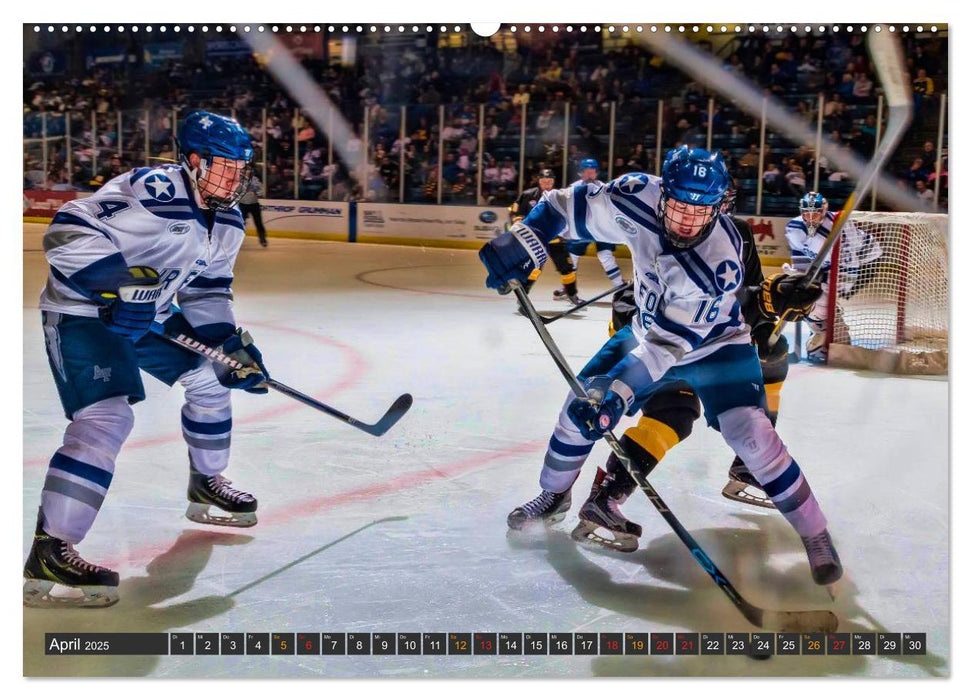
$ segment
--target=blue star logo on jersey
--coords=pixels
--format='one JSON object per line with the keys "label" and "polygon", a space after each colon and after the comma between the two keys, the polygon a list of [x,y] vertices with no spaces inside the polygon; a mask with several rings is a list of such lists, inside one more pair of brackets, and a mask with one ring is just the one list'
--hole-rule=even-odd
{"label": "blue star logo on jersey", "polygon": [[175,195],[175,188],[173,183],[164,175],[156,173],[145,181],[145,187],[149,194],[156,200],[160,202],[167,202],[172,200]]}
{"label": "blue star logo on jersey", "polygon": [[728,292],[738,287],[740,283],[740,267],[729,259],[721,263],[716,270],[715,276],[718,287],[721,292]]}
{"label": "blue star logo on jersey", "polygon": [[647,184],[647,176],[641,173],[624,175],[621,179],[618,188],[626,194],[635,194],[645,188]]}

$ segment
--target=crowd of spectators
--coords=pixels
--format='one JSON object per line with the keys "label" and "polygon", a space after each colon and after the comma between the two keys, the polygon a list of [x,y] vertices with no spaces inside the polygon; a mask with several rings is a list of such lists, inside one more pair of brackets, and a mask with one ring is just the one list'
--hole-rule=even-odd
{"label": "crowd of spectators", "polygon": [[[761,166],[763,192],[770,197],[796,197],[813,186],[818,166],[820,189],[838,198],[848,192],[845,174],[817,158],[812,148],[790,143],[770,133],[760,153],[758,121],[718,98],[709,116],[709,93],[644,48],[631,44],[606,51],[583,46],[579,41],[521,41],[513,51],[470,36],[465,47],[440,47],[431,42],[363,43],[353,65],[332,65],[320,59],[302,62],[358,136],[345,144],[330,144],[322,130],[304,116],[294,116],[298,104],[250,57],[216,58],[197,63],[170,62],[160,70],[128,65],[95,68],[82,77],[35,81],[24,75],[25,187],[94,189],[115,174],[143,162],[146,148],[154,161],[173,160],[173,121],[196,107],[232,113],[252,132],[258,168],[266,167],[266,197],[277,198],[464,203],[509,203],[546,166],[573,181],[582,157],[596,157],[601,164],[601,177],[656,168],[658,100],[662,100],[662,152],[681,143],[705,145],[710,124],[714,147],[721,149],[742,189],[742,206],[754,196]],[[741,37],[715,52],[725,60],[725,69],[754,81],[789,104],[793,112],[815,125],[819,94],[824,95],[823,132],[863,157],[872,154],[877,139],[877,81],[861,34],[834,36]],[[946,153],[940,183],[941,199],[935,203],[937,100],[947,76],[947,38],[905,36],[917,111],[910,142],[899,149],[894,163],[902,182],[934,206],[946,207]],[[38,166],[42,128],[49,139],[48,172]],[[67,113],[71,115],[71,170],[66,167],[64,140]],[[613,103],[613,162],[608,160]]]}

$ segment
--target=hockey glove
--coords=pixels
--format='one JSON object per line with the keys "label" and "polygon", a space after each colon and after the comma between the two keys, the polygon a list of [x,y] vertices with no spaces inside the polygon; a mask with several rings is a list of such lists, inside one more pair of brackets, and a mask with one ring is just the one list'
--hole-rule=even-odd
{"label": "hockey glove", "polygon": [[774,274],[764,280],[761,285],[758,297],[758,305],[762,314],[771,318],[782,315],[789,311],[788,320],[793,321],[802,319],[809,314],[822,293],[822,285],[817,281],[809,284],[805,273],[782,272]]}
{"label": "hockey glove", "polygon": [[484,245],[479,252],[480,259],[488,271],[486,287],[499,290],[501,294],[509,293],[508,282],[518,280],[521,284],[526,285],[530,274],[533,270],[544,265],[548,257],[546,248],[537,235],[524,224],[518,222],[507,232],[501,234]]}
{"label": "hockey glove", "polygon": [[633,398],[633,391],[625,384],[608,376],[601,375],[589,378],[584,385],[588,398],[574,398],[567,408],[568,417],[577,427],[584,438],[595,441],[614,428],[627,410]]}
{"label": "hockey glove", "polygon": [[112,332],[137,341],[147,333],[156,315],[156,302],[163,290],[157,271],[149,267],[136,266],[128,269],[129,277],[120,284],[117,291],[99,292],[96,297],[106,305],[99,309],[99,317],[103,324]]}
{"label": "hockey glove", "polygon": [[217,362],[212,363],[219,382],[224,386],[231,389],[241,389],[248,392],[258,394],[266,394],[269,390],[263,382],[271,377],[263,363],[262,354],[254,344],[250,333],[238,327],[234,334],[225,340],[218,349],[224,354],[244,365],[242,369],[233,369]]}

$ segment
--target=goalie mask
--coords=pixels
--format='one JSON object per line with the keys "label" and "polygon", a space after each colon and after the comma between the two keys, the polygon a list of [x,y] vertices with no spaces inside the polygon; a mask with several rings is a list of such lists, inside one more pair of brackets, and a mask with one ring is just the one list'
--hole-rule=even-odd
{"label": "goalie mask", "polygon": [[[180,127],[177,140],[180,162],[188,174],[203,205],[214,210],[229,210],[236,204],[246,191],[251,175],[250,162],[253,156],[253,149],[248,132],[233,119],[204,111],[196,111],[187,116]],[[198,164],[194,166],[190,158],[193,153],[199,157]]]}
{"label": "goalie mask", "polygon": [[822,195],[816,192],[809,192],[800,199],[800,210],[802,219],[807,228],[809,236],[813,236],[817,228],[823,221],[828,211],[828,202]]}
{"label": "goalie mask", "polygon": [[669,152],[662,167],[660,215],[666,238],[675,247],[685,249],[699,245],[711,234],[717,221],[721,205],[730,182],[730,178],[722,156],[699,148],[690,149],[685,145]]}

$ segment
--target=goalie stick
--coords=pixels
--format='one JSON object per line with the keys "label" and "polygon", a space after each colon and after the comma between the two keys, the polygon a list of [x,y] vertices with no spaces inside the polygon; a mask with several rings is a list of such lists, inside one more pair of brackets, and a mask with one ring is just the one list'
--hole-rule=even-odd
{"label": "goalie stick", "polygon": [[[413,404],[413,397],[407,393],[398,397],[380,420],[373,424],[364,423],[281,382],[268,378],[264,383],[269,387],[291,398],[320,411],[373,436],[381,436],[400,420]],[[152,332],[170,342],[194,353],[234,369],[242,369],[244,365],[215,348],[210,347],[197,340],[183,334],[168,334],[160,324],[153,324]]]}
{"label": "goalie stick", "polygon": [[544,324],[549,324],[564,317],[574,313],[599,300],[609,295],[614,294],[632,286],[632,281],[617,286],[599,294],[565,311],[552,316],[539,316],[541,320]]}
{"label": "goalie stick", "polygon": [[[612,432],[608,431],[604,435],[605,440],[634,480],[689,551],[698,564],[702,567],[748,621],[758,628],[782,632],[834,632],[838,627],[838,619],[833,612],[826,610],[794,611],[780,611],[763,609],[749,602],[740,594],[666,505],[659,494],[636,468],[628,455]],[[577,397],[586,398],[586,393],[553,340],[521,284],[514,280],[508,284],[515,293],[521,305],[557,367]]]}
{"label": "goalie stick", "polygon": [[[862,174],[855,189],[850,195],[839,213],[825,242],[806,273],[806,283],[810,284],[815,281],[840,235],[844,226],[858,204],[865,196],[884,164],[890,157],[912,119],[913,109],[910,88],[906,80],[908,76],[899,42],[887,32],[870,32],[868,39],[871,56],[887,98],[888,108],[887,131],[874,156]],[[791,316],[788,309],[779,319],[767,342],[770,348],[776,344]],[[833,280],[833,290],[837,281]]]}

